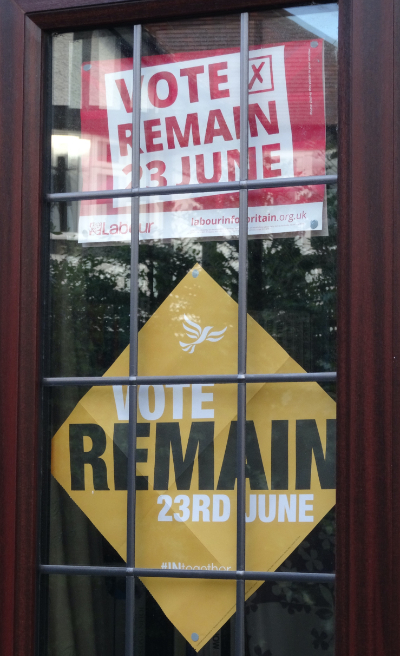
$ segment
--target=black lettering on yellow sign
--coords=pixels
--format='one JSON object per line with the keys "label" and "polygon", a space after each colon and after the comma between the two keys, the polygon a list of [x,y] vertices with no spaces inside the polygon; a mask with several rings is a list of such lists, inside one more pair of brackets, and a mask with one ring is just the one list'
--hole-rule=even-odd
{"label": "black lettering on yellow sign", "polygon": [[180,427],[178,422],[169,423],[159,422],[156,427],[155,463],[154,474],[154,490],[168,490],[169,476],[170,454],[172,452],[177,490],[189,490],[191,483],[197,447],[199,451],[198,462],[199,490],[214,490],[214,422],[192,422],[185,457],[183,455]]}
{"label": "black lettering on yellow sign", "polygon": [[319,477],[321,489],[335,489],[336,477],[336,420],[332,419],[326,419],[326,454],[324,456],[317,426],[315,420],[296,420],[296,489],[310,489],[312,454],[314,455]]}
{"label": "black lettering on yellow sign", "polygon": [[[114,465],[114,480],[115,490],[127,490],[128,458],[128,433],[129,427],[128,423],[116,423],[114,426],[113,445]],[[150,423],[138,423],[136,426],[136,433],[137,437],[149,437],[150,433]],[[136,490],[148,490],[148,477],[144,476],[136,476]],[[147,449],[141,448],[136,449],[136,462],[143,463],[147,462]]]}
{"label": "black lettering on yellow sign", "polygon": [[272,420],[271,435],[271,490],[288,490],[288,420]]}
{"label": "black lettering on yellow sign", "polygon": [[[70,461],[71,469],[71,490],[85,490],[84,473],[84,466],[88,464],[92,466],[93,472],[93,484],[95,490],[109,490],[107,482],[107,470],[105,462],[101,458],[106,448],[106,434],[102,427],[96,424],[71,424],[69,428]],[[88,451],[84,451],[84,436],[90,437],[92,441],[92,448]]]}
{"label": "black lettering on yellow sign", "polygon": [[[268,486],[262,461],[258,440],[253,421],[246,421],[246,442],[245,446],[246,452],[246,478],[249,478],[250,486],[251,490],[267,490]],[[235,482],[237,475],[236,457],[237,451],[237,421],[232,421],[230,427],[226,449],[224,458],[217,487],[218,490],[233,490],[235,486]]]}
{"label": "black lettering on yellow sign", "polygon": [[[198,490],[214,490],[214,422],[192,422],[186,452],[184,457],[179,422],[161,422],[156,425],[154,490],[167,490],[169,486],[170,459],[172,454],[177,490],[190,490],[192,480],[195,458],[198,450]],[[336,419],[326,419],[326,449],[324,454],[316,420],[296,420],[296,489],[310,489],[312,462],[314,456],[321,489],[335,489],[336,433]],[[69,424],[69,437],[71,478],[71,490],[85,490],[84,467],[90,465],[93,471],[93,485],[95,490],[108,490],[106,462],[101,458],[106,448],[106,434],[102,427],[96,424]],[[271,490],[288,490],[288,420],[273,420],[271,427]],[[246,476],[249,480],[251,490],[268,490],[268,486],[254,422],[246,420]],[[127,490],[128,423],[115,423],[114,428],[113,445],[115,490]],[[233,421],[230,426],[227,443],[217,486],[217,490],[234,490],[236,478],[237,421]],[[137,437],[150,437],[150,423],[137,423]],[[136,476],[136,490],[148,490],[148,476]],[[147,463],[147,449],[137,448],[136,462]],[[92,449],[84,451],[84,437],[89,437],[92,442]]]}

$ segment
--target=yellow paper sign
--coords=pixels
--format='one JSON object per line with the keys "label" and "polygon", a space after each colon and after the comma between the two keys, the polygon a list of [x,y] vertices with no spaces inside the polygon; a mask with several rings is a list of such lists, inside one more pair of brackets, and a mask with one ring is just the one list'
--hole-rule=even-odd
{"label": "yellow paper sign", "polygon": [[[237,386],[232,384],[212,385],[178,385],[140,386],[138,391],[136,533],[136,566],[148,568],[227,571],[236,569],[236,440]],[[335,504],[335,403],[317,383],[248,384],[247,389],[246,457],[247,512],[246,521],[246,569],[274,572]],[[52,474],[122,558],[126,558],[128,395],[126,386],[91,387],[56,434],[52,442]],[[235,374],[237,359],[237,304],[198,264],[185,277],[139,332],[139,375]],[[235,581],[143,578],[143,582],[172,623],[198,651],[235,612]],[[303,371],[264,329],[248,316],[248,371],[255,373],[299,373]],[[118,358],[104,376],[128,376],[129,347]],[[246,582],[246,597],[250,596],[263,582]]]}

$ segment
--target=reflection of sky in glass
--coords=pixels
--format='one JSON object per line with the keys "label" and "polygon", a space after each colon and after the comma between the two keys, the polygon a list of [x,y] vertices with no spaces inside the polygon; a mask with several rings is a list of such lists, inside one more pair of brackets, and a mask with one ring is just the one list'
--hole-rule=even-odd
{"label": "reflection of sky in glass", "polygon": [[338,8],[336,3],[331,3],[324,5],[319,5],[311,7],[297,7],[286,10],[291,16],[288,17],[302,27],[331,43],[337,46],[338,36]]}

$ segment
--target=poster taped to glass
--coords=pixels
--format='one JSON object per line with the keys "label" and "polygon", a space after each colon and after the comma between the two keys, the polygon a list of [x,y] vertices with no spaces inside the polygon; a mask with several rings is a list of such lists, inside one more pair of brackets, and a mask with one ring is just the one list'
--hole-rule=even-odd
{"label": "poster taped to glass", "polygon": [[[137,401],[135,498],[136,538],[136,566],[156,570],[236,571],[237,500],[237,384],[177,383],[172,384],[138,385]],[[336,503],[336,403],[317,382],[304,382],[252,383],[247,385],[245,446],[246,456],[246,567],[247,571],[276,571],[316,527]],[[56,480],[125,562],[127,555],[128,452],[129,436],[129,387],[111,384],[94,386],[85,393],[53,437],[51,445],[51,471]],[[182,376],[233,373],[236,367],[232,356],[238,345],[237,302],[197,263],[179,282],[138,333],[138,372],[140,376]],[[170,621],[196,651],[200,651],[236,611],[236,586],[233,580],[178,579],[149,576],[141,579]],[[304,373],[304,369],[248,314],[248,370],[257,373]],[[130,347],[126,347],[103,376],[117,379],[129,375]],[[262,585],[262,580],[247,580],[244,591],[247,599]]]}
{"label": "poster taped to glass", "polygon": [[[190,53],[142,57],[140,140],[140,186],[144,188],[238,181],[240,152],[240,55],[238,48]],[[248,180],[320,175],[325,174],[325,129],[323,40],[312,40],[251,48],[249,55],[248,160]],[[82,161],[83,190],[113,190],[130,189],[132,182],[132,59],[117,59],[82,64],[82,106],[81,115],[82,137],[90,141],[90,146]],[[208,239],[236,238],[239,230],[239,191],[159,195],[141,198],[139,228],[141,240],[184,238]],[[305,186],[250,190],[248,197],[248,233],[252,236],[310,231],[324,235],[324,185]],[[79,243],[130,242],[131,220],[130,197],[81,202],[79,222]]]}

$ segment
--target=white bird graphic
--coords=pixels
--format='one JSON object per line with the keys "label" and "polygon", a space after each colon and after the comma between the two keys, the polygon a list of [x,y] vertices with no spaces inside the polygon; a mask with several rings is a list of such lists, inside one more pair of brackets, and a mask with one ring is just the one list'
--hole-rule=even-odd
{"label": "white bird graphic", "polygon": [[179,343],[183,350],[189,353],[193,353],[196,346],[205,341],[216,342],[220,341],[223,337],[227,327],[220,331],[212,331],[213,326],[208,326],[203,329],[196,323],[188,319],[187,315],[183,315],[186,323],[183,323],[183,326],[186,331],[187,336],[194,341],[188,344],[180,341]]}

